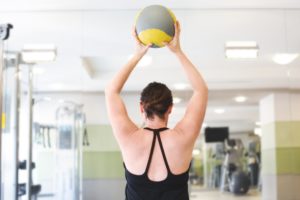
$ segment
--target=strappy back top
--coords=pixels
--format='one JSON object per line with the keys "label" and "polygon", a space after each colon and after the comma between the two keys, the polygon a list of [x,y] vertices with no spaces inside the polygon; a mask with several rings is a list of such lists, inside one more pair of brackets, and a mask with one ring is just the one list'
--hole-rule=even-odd
{"label": "strappy back top", "polygon": [[[125,171],[125,175],[127,182],[126,188],[125,190],[126,200],[189,200],[188,190],[188,186],[187,184],[189,176],[188,173],[189,169],[185,172],[181,174],[177,175],[172,174],[165,153],[160,135],[160,132],[167,130],[168,128],[153,129],[149,128],[143,128],[153,132],[153,139],[149,156],[145,171],[142,175],[136,175],[129,172],[124,164]],[[156,146],[156,139],[158,142],[168,174],[165,180],[159,181],[153,181],[148,178],[148,173],[153,155],[155,144]]]}

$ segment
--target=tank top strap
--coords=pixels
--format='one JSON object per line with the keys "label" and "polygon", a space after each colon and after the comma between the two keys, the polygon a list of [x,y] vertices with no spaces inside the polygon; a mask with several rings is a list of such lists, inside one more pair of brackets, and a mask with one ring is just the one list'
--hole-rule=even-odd
{"label": "tank top strap", "polygon": [[162,142],[159,132],[157,136],[158,138],[159,144],[162,154],[165,164],[166,167],[168,172],[170,173],[171,172],[169,166],[165,153]]}
{"label": "tank top strap", "polygon": [[156,141],[156,137],[158,138],[159,144],[161,150],[165,165],[167,169],[168,173],[170,173],[170,169],[167,160],[163,146],[160,135],[160,132],[163,131],[168,130],[168,128],[166,127],[161,128],[157,129],[152,129],[147,127],[143,128],[147,130],[153,131],[153,139],[151,148],[149,157],[146,168],[145,172],[147,175],[150,166],[153,155],[155,145]]}
{"label": "tank top strap", "polygon": [[145,174],[147,174],[150,166],[153,155],[155,145],[156,141],[156,134],[153,134],[153,138],[150,152],[146,167]]}
{"label": "tank top strap", "polygon": [[170,129],[166,127],[158,128],[160,129],[154,129],[146,127],[144,127],[144,129],[152,131],[155,133],[156,131],[156,133],[159,132],[164,131]]}

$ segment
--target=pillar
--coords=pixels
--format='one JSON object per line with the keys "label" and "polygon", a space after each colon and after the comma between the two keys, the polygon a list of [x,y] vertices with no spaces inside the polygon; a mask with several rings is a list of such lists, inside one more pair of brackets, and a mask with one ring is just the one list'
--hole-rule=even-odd
{"label": "pillar", "polygon": [[260,100],[260,118],[262,125],[262,195],[262,200],[300,200],[300,93],[285,92],[283,93],[273,93]]}

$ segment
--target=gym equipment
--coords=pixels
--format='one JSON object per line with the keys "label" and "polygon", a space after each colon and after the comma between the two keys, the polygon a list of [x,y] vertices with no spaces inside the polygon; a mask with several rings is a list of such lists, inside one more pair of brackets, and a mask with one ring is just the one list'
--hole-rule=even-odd
{"label": "gym equipment", "polygon": [[7,40],[9,38],[10,34],[10,29],[11,29],[14,27],[10,24],[4,24],[0,25],[0,40]]}
{"label": "gym equipment", "polygon": [[[228,191],[234,194],[245,194],[248,192],[250,185],[250,180],[248,174],[244,170],[242,158],[243,158],[244,147],[242,141],[239,139],[229,139],[229,127],[216,127],[218,128],[207,127],[205,130],[205,143],[219,143],[218,151],[217,149],[215,156],[220,153],[219,157],[220,156],[225,153],[224,161],[221,167],[221,181],[218,185],[220,174],[219,170],[220,166],[216,165],[213,168],[211,174],[211,178],[210,182],[212,187],[216,187],[220,185],[221,192]],[[220,145],[223,144],[223,147]]]}
{"label": "gym equipment", "polygon": [[[42,188],[43,187],[39,184],[35,185],[31,185],[31,199],[36,200],[37,200],[38,197],[37,197],[40,192],[41,192]],[[18,197],[20,197],[26,195],[26,187],[27,189],[26,183],[19,183],[18,186]],[[27,161],[25,160],[19,163],[18,169],[19,168],[21,170],[26,170],[27,168]],[[34,162],[32,162],[30,166],[30,170],[32,170],[36,167]],[[32,184],[32,179],[31,182]]]}
{"label": "gym equipment", "polygon": [[12,29],[14,27],[10,24],[0,24],[0,89],[0,121],[1,125],[0,130],[0,199],[4,198],[4,183],[2,177],[2,130],[3,132],[2,122],[3,102],[4,98],[3,85],[3,71],[4,67],[3,65],[4,61],[3,56],[3,41],[8,39],[10,35],[10,29]]}
{"label": "gym equipment", "polygon": [[82,113],[83,122],[84,126],[84,130],[83,141],[83,146],[89,146],[90,144],[88,137],[88,133],[86,125],[86,117],[84,113]]}
{"label": "gym equipment", "polygon": [[51,143],[51,138],[50,136],[51,130],[55,130],[56,132],[57,128],[55,126],[51,125],[43,125],[35,122],[33,126],[34,127],[35,139],[35,143],[41,145],[45,148],[51,148],[52,144]]}
{"label": "gym equipment", "polygon": [[88,137],[88,133],[86,127],[85,127],[84,131],[83,142],[83,146],[89,146],[90,144]]}
{"label": "gym equipment", "polygon": [[144,45],[152,44],[151,48],[159,48],[164,46],[163,42],[170,42],[174,36],[175,30],[174,24],[176,21],[175,15],[172,12],[172,11],[165,7],[160,5],[150,5],[152,6],[145,7],[137,16],[135,25],[138,38]]}
{"label": "gym equipment", "polygon": [[233,193],[238,195],[239,194],[244,194],[248,192],[250,186],[250,182],[249,178],[247,174],[241,171],[235,171],[231,176],[231,182],[230,180],[229,190]]}
{"label": "gym equipment", "polygon": [[250,141],[248,148],[248,152],[246,153],[248,165],[248,169],[251,183],[251,186],[257,187],[259,182],[260,163],[259,152],[258,154],[257,150],[259,147],[259,142],[257,141],[252,141],[251,143]]}
{"label": "gym equipment", "polygon": [[211,167],[210,178],[209,183],[209,187],[212,188],[219,188],[221,183],[222,161],[223,162],[225,155],[225,147],[224,143],[216,143],[214,146],[212,154],[212,157],[213,163]]}
{"label": "gym equipment", "polygon": [[227,142],[228,147],[223,165],[222,173],[221,186],[221,191],[229,191],[237,195],[241,194],[245,194],[248,192],[250,185],[250,180],[248,175],[243,169],[243,164],[242,160],[243,152],[243,148],[242,141],[239,139],[228,139]]}
{"label": "gym equipment", "polygon": [[82,153],[81,146],[82,142],[80,136],[84,134],[85,120],[85,115],[83,112],[83,105],[81,105],[70,101],[62,103],[57,109],[56,114],[57,129],[56,140],[56,153],[55,157],[56,167],[56,175],[54,180],[56,189],[55,200],[80,200],[82,192]]}

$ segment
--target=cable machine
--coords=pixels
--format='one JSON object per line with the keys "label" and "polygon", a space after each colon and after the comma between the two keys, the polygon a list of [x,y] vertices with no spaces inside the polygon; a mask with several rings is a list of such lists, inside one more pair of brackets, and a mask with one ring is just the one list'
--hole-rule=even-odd
{"label": "cable machine", "polygon": [[0,168],[1,166],[0,175],[0,181],[1,185],[0,190],[0,198],[3,199],[3,190],[2,173],[2,138],[3,120],[4,120],[2,114],[3,98],[4,94],[3,89],[3,79],[4,61],[3,55],[4,49],[3,51],[4,45],[4,40],[7,40],[9,37],[10,33],[10,29],[14,27],[10,24],[2,24],[4,25],[0,25],[0,89],[0,127]]}

